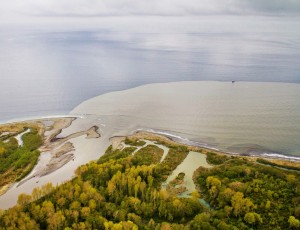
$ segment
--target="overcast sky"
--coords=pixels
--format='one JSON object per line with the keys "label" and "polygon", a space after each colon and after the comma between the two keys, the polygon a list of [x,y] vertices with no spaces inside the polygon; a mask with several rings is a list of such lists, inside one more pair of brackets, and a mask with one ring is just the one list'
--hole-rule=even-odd
{"label": "overcast sky", "polygon": [[243,14],[266,15],[300,15],[300,0],[2,0],[0,11],[2,23],[4,21],[8,22],[13,21],[17,22],[25,19],[39,17],[84,17],[97,16],[136,15],[140,16],[147,15],[160,15],[165,16],[178,15],[182,16],[195,15],[220,14]]}

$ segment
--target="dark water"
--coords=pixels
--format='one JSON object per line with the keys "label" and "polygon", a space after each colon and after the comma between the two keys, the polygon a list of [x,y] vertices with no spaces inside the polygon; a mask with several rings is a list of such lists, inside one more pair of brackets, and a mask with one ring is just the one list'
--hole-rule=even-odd
{"label": "dark water", "polygon": [[173,17],[125,18],[106,18],[78,23],[64,23],[57,25],[26,27],[0,28],[0,121],[31,116],[40,116],[67,113],[79,103],[94,96],[113,91],[126,89],[148,83],[195,80],[246,81],[269,81],[292,82],[300,83],[300,18],[290,18],[226,16],[205,16],[201,17]]}

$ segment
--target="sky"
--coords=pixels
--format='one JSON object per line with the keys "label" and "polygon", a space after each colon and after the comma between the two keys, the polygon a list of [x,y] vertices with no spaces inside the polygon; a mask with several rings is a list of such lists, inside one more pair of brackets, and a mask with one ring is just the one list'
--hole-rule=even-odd
{"label": "sky", "polygon": [[150,0],[63,0],[1,0],[0,17],[2,23],[20,23],[25,21],[34,22],[37,18],[42,17],[54,18],[59,17],[87,17],[122,16],[147,16],[151,15],[166,16],[180,16],[220,14],[265,15],[279,16],[300,15],[300,0]]}

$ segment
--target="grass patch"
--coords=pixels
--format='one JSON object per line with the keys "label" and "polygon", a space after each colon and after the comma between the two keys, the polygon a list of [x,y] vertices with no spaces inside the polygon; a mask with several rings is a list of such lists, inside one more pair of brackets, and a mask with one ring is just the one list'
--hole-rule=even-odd
{"label": "grass patch", "polygon": [[125,141],[123,142],[127,145],[136,146],[136,147],[143,146],[147,143],[146,142],[142,140],[132,139],[130,139],[126,137]]}
{"label": "grass patch", "polygon": [[207,152],[207,158],[206,158],[208,163],[211,164],[215,165],[219,165],[225,162],[230,159],[230,157],[223,155],[218,154],[211,152]]}
{"label": "grass patch", "polygon": [[300,173],[300,168],[295,166],[283,165],[277,164],[273,162],[260,158],[259,157],[256,161],[259,163],[272,166],[281,168],[285,169],[299,171]]}
{"label": "grass patch", "polygon": [[[22,138],[23,142],[23,146],[19,146],[17,141],[14,137],[10,137],[7,142],[0,141],[0,147],[1,151],[0,158],[0,187],[4,186],[7,184],[12,183],[16,181],[19,181],[29,174],[37,163],[40,153],[38,149],[42,144],[42,137],[39,135],[37,130],[32,127],[30,132],[23,135]],[[24,129],[27,129],[27,127],[23,127],[23,129],[20,129],[17,133],[23,132]]]}
{"label": "grass patch", "polygon": [[163,154],[163,150],[160,148],[154,145],[149,145],[145,147],[136,152],[132,160],[133,164],[136,165],[146,165],[155,164],[159,163],[161,158]]}
{"label": "grass patch", "polygon": [[111,144],[107,149],[105,153],[97,162],[99,164],[106,162],[112,159],[116,160],[119,159],[125,158],[131,155],[136,149],[136,147],[127,147],[122,150],[117,149],[115,150],[114,151]]}

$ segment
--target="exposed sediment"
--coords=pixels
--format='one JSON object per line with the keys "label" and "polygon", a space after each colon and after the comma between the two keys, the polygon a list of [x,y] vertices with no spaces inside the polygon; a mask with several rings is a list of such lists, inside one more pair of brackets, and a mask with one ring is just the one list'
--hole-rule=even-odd
{"label": "exposed sediment", "polygon": [[98,132],[98,126],[93,126],[87,130],[82,131],[71,134],[63,138],[57,138],[57,134],[61,133],[62,129],[70,126],[75,119],[76,118],[66,118],[55,121],[55,122],[51,131],[49,135],[45,137],[45,141],[43,145],[40,149],[42,152],[51,151],[51,157],[50,161],[46,164],[44,168],[36,172],[29,178],[21,182],[23,183],[27,180],[31,179],[33,177],[41,177],[49,174],[55,171],[60,168],[66,164],[71,160],[74,159],[74,153],[75,149],[73,145],[69,140],[85,135],[87,139],[92,138],[98,138],[101,136]]}
{"label": "exposed sediment", "polygon": [[[62,138],[57,138],[64,128],[65,129],[72,125],[72,122],[77,119],[74,117],[68,117],[64,118],[55,118],[41,119],[8,124],[9,125],[1,125],[0,130],[6,135],[18,135],[23,129],[23,127],[36,127],[40,135],[43,136],[43,145],[39,149],[41,152],[41,157],[48,152],[50,152],[51,156],[48,162],[42,167],[37,168],[35,167],[30,175],[29,175],[16,185],[19,186],[25,183],[32,178],[36,178],[44,176],[49,174],[53,172],[62,167],[70,161],[74,159],[74,153],[75,149],[73,144],[69,141],[75,138],[86,135],[87,139],[95,138],[99,138],[101,136],[98,132],[98,126],[93,126],[86,130],[81,131],[74,133]],[[10,183],[0,189],[0,195],[4,194],[14,184]]]}

